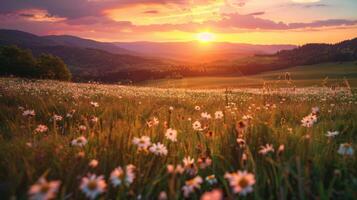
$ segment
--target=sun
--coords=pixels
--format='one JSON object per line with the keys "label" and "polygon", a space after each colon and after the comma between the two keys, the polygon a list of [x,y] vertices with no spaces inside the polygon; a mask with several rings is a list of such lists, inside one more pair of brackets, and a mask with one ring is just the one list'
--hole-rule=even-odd
{"label": "sun", "polygon": [[199,33],[198,33],[196,37],[198,41],[205,43],[214,41],[215,39],[215,34],[208,32],[201,32]]}

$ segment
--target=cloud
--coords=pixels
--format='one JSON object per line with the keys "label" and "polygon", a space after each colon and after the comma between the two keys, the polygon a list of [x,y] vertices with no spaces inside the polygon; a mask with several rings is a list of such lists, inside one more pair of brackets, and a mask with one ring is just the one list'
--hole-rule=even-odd
{"label": "cloud", "polygon": [[146,10],[148,11],[144,11],[143,13],[148,14],[157,14],[160,12],[157,10]]}
{"label": "cloud", "polygon": [[264,12],[255,12],[247,14],[247,15],[256,16],[263,15],[266,13]]}

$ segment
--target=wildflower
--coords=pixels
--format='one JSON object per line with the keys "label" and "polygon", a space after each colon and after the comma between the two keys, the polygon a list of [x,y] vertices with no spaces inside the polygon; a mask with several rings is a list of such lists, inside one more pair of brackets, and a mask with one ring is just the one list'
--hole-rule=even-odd
{"label": "wildflower", "polygon": [[62,116],[54,114],[53,119],[55,121],[60,121],[64,118]]}
{"label": "wildflower", "polygon": [[153,125],[158,125],[159,123],[159,121],[157,117],[153,117],[152,122],[153,120]]}
{"label": "wildflower", "polygon": [[175,169],[175,173],[182,174],[183,174],[185,170],[182,166],[183,165],[178,164],[180,165],[177,165]]}
{"label": "wildflower", "polygon": [[184,165],[185,169],[187,167],[192,167],[190,166],[194,165],[194,159],[189,156],[187,158],[186,156],[183,160]]}
{"label": "wildflower", "polygon": [[207,120],[212,118],[210,114],[206,112],[202,112],[201,115],[201,116],[203,119],[207,119]]}
{"label": "wildflower", "polygon": [[168,128],[165,134],[166,138],[172,141],[172,142],[176,142],[177,140],[177,131],[173,129],[169,128],[169,130]]}
{"label": "wildflower", "polygon": [[260,154],[265,155],[269,153],[270,152],[274,152],[274,149],[272,144],[267,144],[264,146],[259,147],[261,148],[259,151]]}
{"label": "wildflower", "polygon": [[167,172],[170,174],[174,173],[174,169],[175,171],[174,166],[175,165],[170,164],[168,165],[167,166]]}
{"label": "wildflower", "polygon": [[99,107],[99,103],[95,102],[90,102],[90,104],[94,107]]}
{"label": "wildflower", "polygon": [[22,115],[25,117],[34,117],[36,115],[34,110],[26,110],[24,111],[23,111]]}
{"label": "wildflower", "polygon": [[222,119],[223,117],[224,116],[222,111],[216,111],[215,114],[215,119]]}
{"label": "wildflower", "polygon": [[168,151],[166,147],[162,144],[160,143],[156,143],[158,144],[153,144],[150,148],[149,150],[156,155],[163,156],[167,155]]}
{"label": "wildflower", "polygon": [[76,157],[79,158],[84,158],[85,156],[85,152],[83,151],[81,151],[77,153]]}
{"label": "wildflower", "polygon": [[93,123],[97,123],[98,121],[98,117],[92,116],[90,119],[91,122]]}
{"label": "wildflower", "polygon": [[354,152],[354,149],[353,149],[351,144],[349,143],[342,143],[344,144],[340,144],[338,151],[338,152],[340,155],[353,156]]}
{"label": "wildflower", "polygon": [[212,160],[208,157],[203,156],[199,158],[198,158],[197,162],[198,166],[202,169],[204,169],[211,165],[212,164]]}
{"label": "wildflower", "polygon": [[309,115],[305,117],[301,120],[302,126],[309,128],[313,126],[317,121],[317,116],[312,114],[309,114]]}
{"label": "wildflower", "polygon": [[236,173],[227,173],[226,172],[225,177],[229,182],[229,183],[234,193],[239,193],[239,194],[244,196],[249,193],[253,191],[253,187],[252,187],[255,183],[255,176],[252,174],[245,171],[239,171]]}
{"label": "wildflower", "polygon": [[81,183],[80,188],[82,191],[86,196],[87,197],[91,199],[95,199],[96,197],[104,192],[106,188],[106,184],[103,176],[97,176],[94,174],[90,174],[86,177],[83,177]]}
{"label": "wildflower", "polygon": [[89,166],[93,168],[97,167],[99,163],[98,160],[94,159],[93,159],[89,162]]}
{"label": "wildflower", "polygon": [[238,121],[236,124],[235,129],[236,127],[236,131],[240,133],[241,132],[245,130],[247,126],[247,123],[244,121]]}
{"label": "wildflower", "polygon": [[246,143],[244,139],[238,138],[237,137],[237,142],[240,147],[243,148],[245,147]]}
{"label": "wildflower", "polygon": [[32,146],[34,145],[30,142],[26,142],[26,146],[30,148],[34,147]]}
{"label": "wildflower", "polygon": [[135,172],[136,167],[134,165],[130,164],[126,166],[126,171],[125,169],[126,175],[125,182],[128,186],[133,183],[133,182],[135,178],[136,177]]}
{"label": "wildflower", "polygon": [[138,137],[134,137],[133,142],[133,144],[137,145],[140,151],[143,150],[147,150],[147,149],[151,144],[150,137],[146,136],[143,136],[139,138]]}
{"label": "wildflower", "polygon": [[189,174],[192,175],[196,174],[197,170],[197,169],[194,163],[194,159],[191,159],[189,155],[187,158],[186,156],[183,160],[184,166],[183,165],[184,171],[185,171]]}
{"label": "wildflower", "polygon": [[250,115],[245,115],[241,118],[244,120],[249,121],[253,119],[254,118]]}
{"label": "wildflower", "polygon": [[113,171],[112,171],[110,176],[110,180],[113,186],[116,187],[120,185],[121,185],[123,176],[124,176],[124,172],[122,168],[120,167],[115,168]]}
{"label": "wildflower", "polygon": [[198,131],[202,130],[201,123],[199,121],[195,121],[192,125],[194,130]]}
{"label": "wildflower", "polygon": [[221,200],[223,199],[223,195],[221,190],[217,189],[215,189],[209,192],[205,192],[201,197],[200,200]]}
{"label": "wildflower", "polygon": [[200,106],[195,106],[195,110],[199,111],[201,109]]}
{"label": "wildflower", "polygon": [[214,174],[208,176],[204,179],[211,185],[213,185],[217,183],[217,180]]}
{"label": "wildflower", "polygon": [[72,109],[71,112],[67,113],[66,116],[68,118],[72,118],[74,114],[76,111],[77,110]]}
{"label": "wildflower", "polygon": [[188,198],[191,193],[194,192],[195,189],[200,189],[200,185],[203,181],[201,177],[200,176],[196,176],[196,177],[185,182],[185,184],[182,188],[184,195],[184,197]]}
{"label": "wildflower", "polygon": [[52,181],[48,182],[44,177],[41,177],[35,184],[31,186],[28,192],[28,194],[32,200],[44,200],[53,199],[56,197],[56,193],[58,192],[61,182],[59,181]]}
{"label": "wildflower", "polygon": [[164,191],[162,191],[159,193],[158,200],[167,200],[168,198],[167,193]]}
{"label": "wildflower", "polygon": [[154,118],[146,122],[148,127],[149,127],[149,128],[153,126],[157,126],[159,123],[159,122],[158,118],[154,117],[152,117]]}
{"label": "wildflower", "polygon": [[285,145],[281,144],[278,149],[278,151],[279,153],[284,152],[285,148]]}
{"label": "wildflower", "polygon": [[74,146],[77,146],[82,147],[86,145],[88,141],[87,140],[84,136],[81,136],[77,138],[72,140],[71,144]]}
{"label": "wildflower", "polygon": [[326,135],[326,136],[330,138],[333,137],[337,136],[339,133],[338,131],[328,131]]}
{"label": "wildflower", "polygon": [[313,115],[317,115],[319,112],[319,108],[317,107],[313,107],[312,109],[312,113]]}
{"label": "wildflower", "polygon": [[36,133],[43,133],[48,131],[48,127],[45,125],[40,125],[42,124],[38,125],[36,129],[35,130]]}
{"label": "wildflower", "polygon": [[86,131],[87,129],[87,127],[83,125],[80,125],[79,128],[80,131]]}

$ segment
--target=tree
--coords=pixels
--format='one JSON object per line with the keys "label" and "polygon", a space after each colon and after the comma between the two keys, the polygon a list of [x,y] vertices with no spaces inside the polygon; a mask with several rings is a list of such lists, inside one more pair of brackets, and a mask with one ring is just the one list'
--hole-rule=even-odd
{"label": "tree", "polygon": [[41,54],[38,59],[38,61],[37,65],[39,69],[40,73],[40,78],[63,80],[67,81],[71,79],[71,74],[66,65],[60,57],[54,56],[50,54]]}
{"label": "tree", "polygon": [[36,64],[36,60],[33,56],[30,50],[21,49],[16,46],[5,46],[0,48],[0,74],[5,75],[12,75],[24,77],[35,77],[38,72],[38,70]]}
{"label": "tree", "polygon": [[66,65],[61,58],[54,56],[50,54],[41,54],[38,59],[34,58],[30,50],[22,49],[16,46],[5,46],[0,48],[0,75],[12,75],[21,77],[34,78],[39,78],[52,79],[63,80],[67,81],[71,79],[71,74]]}

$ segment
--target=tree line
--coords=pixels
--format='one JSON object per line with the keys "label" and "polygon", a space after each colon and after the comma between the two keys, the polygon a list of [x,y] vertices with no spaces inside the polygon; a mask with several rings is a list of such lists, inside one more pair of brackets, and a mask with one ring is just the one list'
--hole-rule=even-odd
{"label": "tree line", "polygon": [[23,49],[13,45],[9,46],[4,46],[0,47],[0,75],[5,76],[13,76],[30,78],[49,79],[62,80],[67,81],[71,80],[72,76],[67,66],[62,59],[56,56],[49,54],[44,53],[37,57],[38,58],[34,57],[31,51],[27,49]]}

